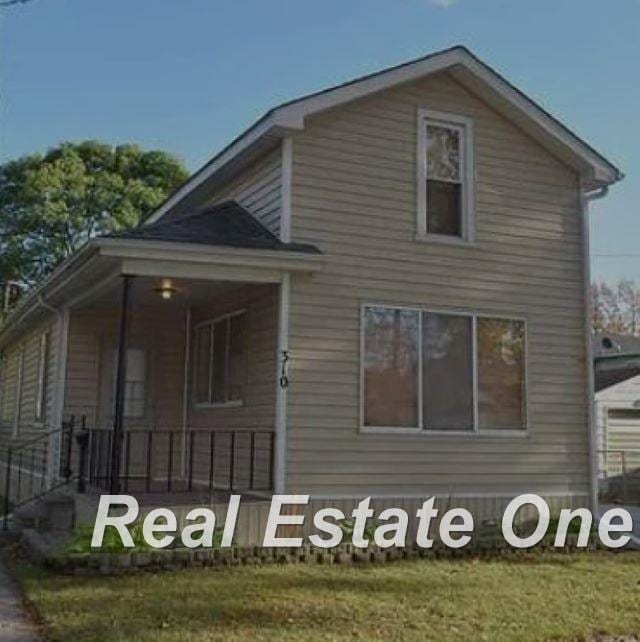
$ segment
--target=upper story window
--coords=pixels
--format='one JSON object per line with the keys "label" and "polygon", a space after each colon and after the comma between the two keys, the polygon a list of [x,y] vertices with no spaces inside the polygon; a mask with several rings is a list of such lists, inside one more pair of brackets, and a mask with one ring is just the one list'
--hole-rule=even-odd
{"label": "upper story window", "polygon": [[527,426],[525,376],[526,329],[524,320],[469,314],[437,312],[415,308],[397,308],[382,306],[364,306],[362,323],[362,428],[398,431],[423,431],[435,433],[486,433],[501,434],[525,431]]}
{"label": "upper story window", "polygon": [[471,119],[464,117],[421,109],[418,113],[418,128],[417,229],[418,237],[444,241],[472,241],[474,236],[473,177],[473,128]]}
{"label": "upper story window", "polygon": [[239,405],[243,402],[244,388],[245,341],[246,313],[239,312],[199,324],[196,328],[195,337],[195,372],[194,391],[196,405]]}

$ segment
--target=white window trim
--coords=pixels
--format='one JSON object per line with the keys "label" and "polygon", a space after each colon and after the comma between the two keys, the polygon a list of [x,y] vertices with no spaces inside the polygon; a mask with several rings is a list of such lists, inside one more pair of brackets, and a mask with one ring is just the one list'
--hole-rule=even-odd
{"label": "white window trim", "polygon": [[[380,303],[364,302],[361,305],[360,320],[359,395],[360,399],[359,406],[360,415],[359,424],[359,432],[365,434],[409,434],[439,438],[459,437],[472,438],[530,438],[531,434],[529,389],[529,320],[524,316],[474,312],[456,309],[448,309]],[[365,411],[364,386],[365,310],[371,307],[417,311],[420,315],[420,329],[422,325],[422,314],[427,313],[466,317],[472,319],[472,351],[473,411],[473,430],[430,430],[424,426],[423,371],[424,366],[422,356],[422,329],[419,333],[418,396],[418,427],[392,426],[368,426],[364,424]],[[479,429],[478,394],[477,333],[477,322],[479,318],[499,319],[522,322],[524,326],[524,362],[523,429]]]}
{"label": "white window trim", "polygon": [[[248,313],[247,307],[233,312],[225,314],[199,322],[193,326],[194,338],[194,346],[197,346],[197,332],[201,327],[209,326],[213,333],[213,326],[217,323],[221,321]],[[197,410],[233,408],[243,407],[245,403],[244,397],[245,391],[243,385],[243,399],[220,402],[198,402],[194,400],[193,404],[193,408]],[[195,394],[195,387],[197,384],[197,375],[198,359],[196,353],[193,360],[194,363],[193,378],[194,385],[192,389],[192,394]],[[211,333],[209,361],[211,365],[213,358],[213,335]],[[211,376],[209,376],[209,399],[211,399],[212,393],[212,388]],[[225,360],[229,361],[229,346],[227,341]],[[246,342],[246,335],[244,339]]]}
{"label": "white window trim", "polygon": [[[474,135],[473,120],[467,117],[433,110],[426,108],[418,108],[417,117],[417,176],[416,180],[417,202],[416,240],[436,242],[457,245],[469,245],[475,243],[475,175],[474,152]],[[426,126],[428,122],[433,124],[450,128],[461,132],[462,194],[462,233],[461,237],[439,234],[427,233],[427,215],[428,207],[426,191],[427,177],[427,137]]]}

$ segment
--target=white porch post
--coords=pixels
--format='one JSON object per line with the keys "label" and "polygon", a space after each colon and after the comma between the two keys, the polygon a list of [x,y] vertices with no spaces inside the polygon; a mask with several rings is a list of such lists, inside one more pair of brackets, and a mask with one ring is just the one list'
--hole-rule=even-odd
{"label": "white porch post", "polygon": [[281,381],[284,358],[289,349],[290,277],[289,273],[284,272],[279,289],[279,308],[276,386],[275,439],[274,462],[274,468],[272,472],[274,493],[279,494],[285,494],[286,478],[287,430],[287,411],[288,389],[285,383]]}

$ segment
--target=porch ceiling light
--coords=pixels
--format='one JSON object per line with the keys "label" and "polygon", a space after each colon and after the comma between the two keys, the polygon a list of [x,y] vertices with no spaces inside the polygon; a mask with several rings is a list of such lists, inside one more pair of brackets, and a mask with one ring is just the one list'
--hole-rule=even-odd
{"label": "porch ceiling light", "polygon": [[177,290],[169,279],[163,279],[161,284],[159,287],[155,288],[155,292],[159,294],[163,300],[170,300],[173,295],[177,293]]}

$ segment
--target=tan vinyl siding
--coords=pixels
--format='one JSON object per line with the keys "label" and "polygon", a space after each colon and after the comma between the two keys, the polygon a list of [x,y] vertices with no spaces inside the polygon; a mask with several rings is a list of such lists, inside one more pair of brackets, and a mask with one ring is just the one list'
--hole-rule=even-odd
{"label": "tan vinyl siding", "polygon": [[219,190],[209,202],[215,204],[228,200],[235,200],[265,225],[273,234],[278,235],[280,231],[282,172],[282,154],[281,147],[279,146],[259,159]]}
{"label": "tan vinyl siding", "polygon": [[2,405],[1,410],[1,421],[3,432],[11,435],[16,409],[16,400],[18,384],[18,377],[19,363],[21,347],[17,345],[5,351],[2,361],[2,393],[0,400]]}
{"label": "tan vinyl siding", "polygon": [[[307,119],[304,131],[293,137],[292,239],[317,245],[325,255],[325,268],[311,279],[292,279],[290,345],[292,357],[288,423],[287,492],[308,492],[324,496],[374,494],[401,495],[420,493],[510,493],[517,490],[543,493],[587,493],[588,483],[588,443],[584,336],[585,322],[578,183],[576,174],[445,73],[360,100]],[[528,402],[530,434],[514,437],[366,434],[359,432],[360,314],[364,302],[525,317],[528,331]],[[416,241],[416,189],[417,109],[421,107],[469,117],[474,121],[476,190],[476,242],[471,246],[452,246]]]}
{"label": "tan vinyl siding", "polygon": [[[0,367],[0,441],[11,439],[14,434],[14,425],[16,439],[21,440],[28,439],[45,430],[51,430],[53,398],[55,385],[56,348],[54,339],[57,327],[56,320],[50,320],[28,331],[5,350]],[[40,363],[40,343],[43,332],[49,336],[49,346],[44,385],[44,412],[41,420],[36,421],[36,411],[38,391],[38,378]]]}

